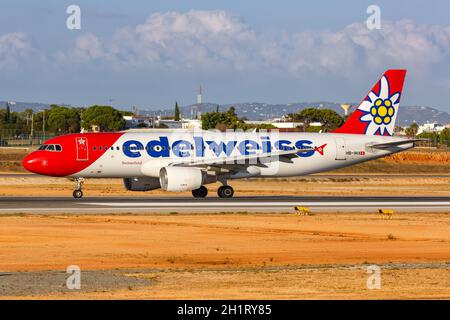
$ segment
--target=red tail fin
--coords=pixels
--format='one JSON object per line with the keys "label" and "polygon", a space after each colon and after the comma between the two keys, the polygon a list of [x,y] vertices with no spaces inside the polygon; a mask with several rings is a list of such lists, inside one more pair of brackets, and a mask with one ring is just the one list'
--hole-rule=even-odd
{"label": "red tail fin", "polygon": [[334,131],[334,133],[366,134],[367,135],[393,135],[400,102],[400,98],[406,73],[406,70],[388,70],[383,75],[348,119],[342,126]]}

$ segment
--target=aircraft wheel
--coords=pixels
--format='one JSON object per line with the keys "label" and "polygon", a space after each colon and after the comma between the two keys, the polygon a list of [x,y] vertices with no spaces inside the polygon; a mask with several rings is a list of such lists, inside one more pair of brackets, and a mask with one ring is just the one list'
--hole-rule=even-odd
{"label": "aircraft wheel", "polygon": [[74,190],[73,193],[73,197],[77,199],[82,198],[83,194],[84,193],[80,190]]}
{"label": "aircraft wheel", "polygon": [[202,198],[206,197],[208,193],[208,189],[204,186],[201,186],[200,188],[192,190],[192,195],[196,198]]}
{"label": "aircraft wheel", "polygon": [[226,185],[228,186],[223,186],[219,187],[218,192],[219,197],[222,198],[232,198],[234,194],[234,189],[230,186]]}

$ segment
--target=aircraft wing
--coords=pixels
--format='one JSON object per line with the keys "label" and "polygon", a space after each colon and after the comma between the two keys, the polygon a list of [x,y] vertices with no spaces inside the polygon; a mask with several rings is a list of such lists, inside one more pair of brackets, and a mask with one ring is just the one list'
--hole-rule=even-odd
{"label": "aircraft wing", "polygon": [[372,144],[368,145],[368,147],[379,149],[388,149],[388,148],[402,145],[416,142],[421,141],[429,141],[426,139],[408,139],[406,140],[397,141],[391,142],[387,142]]}
{"label": "aircraft wing", "polygon": [[241,165],[245,166],[251,164],[255,164],[261,160],[266,159],[277,158],[275,159],[284,158],[289,159],[295,157],[297,153],[309,152],[315,149],[312,148],[302,148],[304,149],[281,150],[276,152],[247,155],[226,156],[214,158],[202,159],[197,159],[174,162],[168,165],[171,166],[180,166],[199,167],[206,166],[221,167]]}

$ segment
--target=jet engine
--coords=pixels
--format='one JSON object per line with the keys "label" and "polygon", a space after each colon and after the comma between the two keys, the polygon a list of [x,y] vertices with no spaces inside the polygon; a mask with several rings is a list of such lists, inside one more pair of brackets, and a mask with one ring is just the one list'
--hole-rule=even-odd
{"label": "jet engine", "polygon": [[160,171],[159,181],[162,189],[169,191],[177,192],[184,191],[188,191],[200,188],[203,184],[205,175],[200,168],[180,167],[163,167]]}
{"label": "jet engine", "polygon": [[123,180],[126,190],[135,191],[148,191],[160,188],[161,187],[158,178],[140,178],[134,177],[136,178],[124,178]]}

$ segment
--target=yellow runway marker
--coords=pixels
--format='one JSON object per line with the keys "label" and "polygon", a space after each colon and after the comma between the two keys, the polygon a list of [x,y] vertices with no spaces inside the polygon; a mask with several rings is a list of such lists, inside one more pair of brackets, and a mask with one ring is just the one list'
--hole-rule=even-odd
{"label": "yellow runway marker", "polygon": [[381,215],[383,219],[391,219],[394,214],[394,210],[390,209],[379,209],[378,211],[380,215]]}
{"label": "yellow runway marker", "polygon": [[296,212],[298,215],[302,215],[306,216],[310,214],[311,212],[309,208],[307,207],[295,206],[294,208]]}

